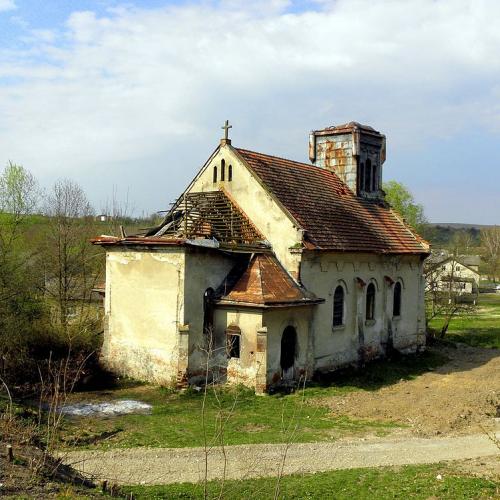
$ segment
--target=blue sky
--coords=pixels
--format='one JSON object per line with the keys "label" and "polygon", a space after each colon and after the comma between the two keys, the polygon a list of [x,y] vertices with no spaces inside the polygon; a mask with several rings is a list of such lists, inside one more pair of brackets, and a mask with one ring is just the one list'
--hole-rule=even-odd
{"label": "blue sky", "polygon": [[46,188],[60,177],[71,177],[84,187],[98,212],[106,207],[114,191],[139,213],[165,209],[193,176],[219,141],[221,124],[227,117],[233,124],[233,145],[306,161],[308,131],[353,120],[369,124],[387,135],[388,155],[383,177],[401,181],[409,187],[432,221],[500,224],[500,2],[493,0],[304,0],[292,2],[286,0],[148,1],[91,0],[71,1],[0,0],[0,163],[14,160],[32,171]]}

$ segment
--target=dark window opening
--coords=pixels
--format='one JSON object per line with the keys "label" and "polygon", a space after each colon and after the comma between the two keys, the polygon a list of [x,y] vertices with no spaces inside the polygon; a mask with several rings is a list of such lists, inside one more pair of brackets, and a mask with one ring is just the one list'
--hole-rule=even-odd
{"label": "dark window opening", "polygon": [[204,313],[203,322],[203,330],[204,334],[209,335],[213,335],[214,315],[214,299],[215,293],[212,288],[208,288],[204,293],[203,302],[203,315]]}
{"label": "dark window opening", "polygon": [[377,176],[378,172],[377,171],[377,166],[375,163],[372,167],[372,178],[371,191],[374,192],[377,190],[377,180],[378,182]]}
{"label": "dark window opening", "polygon": [[365,165],[364,163],[360,163],[360,168],[358,178],[358,192],[364,191],[364,185],[365,169]]}
{"label": "dark window opening", "polygon": [[240,328],[236,326],[230,325],[226,331],[227,340],[226,347],[227,356],[230,358],[240,358],[241,340],[241,332]]}
{"label": "dark window opening", "polygon": [[400,316],[401,314],[401,303],[402,287],[400,282],[396,282],[395,287],[394,285],[393,302],[393,316]]}
{"label": "dark window opening", "polygon": [[214,166],[213,169],[213,183],[216,183],[217,181],[217,166]]}
{"label": "dark window opening", "polygon": [[339,326],[343,325],[344,307],[344,288],[340,285],[336,287],[334,294],[333,307],[333,326]]}
{"label": "dark window opening", "polygon": [[368,193],[371,189],[372,169],[371,160],[367,158],[366,162],[364,176],[364,190]]}
{"label": "dark window opening", "polygon": [[225,161],[224,158],[221,162],[221,181],[225,181]]}
{"label": "dark window opening", "polygon": [[287,326],[283,332],[281,343],[281,350],[280,363],[282,370],[287,370],[293,367],[295,362],[297,346],[297,336],[295,328],[292,326]]}
{"label": "dark window opening", "polygon": [[375,316],[375,285],[372,283],[370,283],[367,288],[366,295],[366,320],[373,320]]}
{"label": "dark window opening", "polygon": [[228,167],[228,181],[232,181],[232,166],[231,163]]}

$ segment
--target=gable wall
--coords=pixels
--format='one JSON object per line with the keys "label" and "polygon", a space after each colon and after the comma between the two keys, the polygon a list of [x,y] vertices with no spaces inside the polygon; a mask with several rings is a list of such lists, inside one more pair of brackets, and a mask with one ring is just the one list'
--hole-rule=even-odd
{"label": "gable wall", "polygon": [[[199,192],[214,191],[223,188],[231,195],[244,212],[263,235],[272,245],[275,254],[287,271],[294,273],[298,272],[298,260],[296,256],[290,253],[289,248],[302,242],[302,235],[292,222],[279,206],[229,147],[221,147],[221,148],[190,187],[188,192]],[[213,167],[217,164],[219,180],[221,159],[226,160],[226,172],[230,163],[233,169],[233,180],[213,183]]]}
{"label": "gable wall", "polygon": [[184,289],[185,251],[181,248],[156,250],[132,249],[109,249],[106,254],[105,332],[102,353],[102,363],[114,372],[143,380],[169,385],[176,378],[179,365],[178,326],[184,324]]}
{"label": "gable wall", "polygon": [[[399,257],[381,256],[366,254],[345,254],[323,253],[314,254],[305,252],[301,267],[301,278],[304,285],[318,296],[326,299],[324,303],[315,307],[313,323],[315,369],[338,367],[357,360],[360,343],[364,345],[365,354],[367,359],[378,356],[381,352],[380,344],[387,341],[390,329],[392,330],[394,346],[401,350],[413,350],[424,342],[425,320],[423,289],[422,265],[418,256]],[[344,326],[340,327],[333,327],[333,295],[337,284],[343,284],[345,291]],[[399,319],[392,319],[393,293],[394,286],[389,286],[383,276],[388,276],[395,281],[400,279],[403,285],[402,296],[402,313]],[[376,282],[375,321],[365,321],[366,287],[370,281]],[[364,288],[360,287],[355,280],[359,277],[367,284]]]}

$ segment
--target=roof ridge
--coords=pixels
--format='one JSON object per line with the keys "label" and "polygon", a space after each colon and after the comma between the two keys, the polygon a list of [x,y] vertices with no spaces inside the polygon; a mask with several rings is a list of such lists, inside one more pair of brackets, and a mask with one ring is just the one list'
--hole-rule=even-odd
{"label": "roof ridge", "polygon": [[[288,162],[315,169],[319,169],[319,167],[315,166],[315,165],[302,162],[283,157],[260,152],[242,148],[234,148],[238,151],[241,152],[241,151],[250,153],[280,160]],[[321,169],[323,170],[330,173],[330,174],[337,175],[333,172],[325,169]]]}

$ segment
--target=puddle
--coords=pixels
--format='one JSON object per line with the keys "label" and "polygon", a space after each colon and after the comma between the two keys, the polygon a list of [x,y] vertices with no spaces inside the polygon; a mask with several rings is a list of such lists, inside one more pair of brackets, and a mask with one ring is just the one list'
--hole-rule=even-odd
{"label": "puddle", "polygon": [[138,413],[151,413],[152,409],[152,405],[138,401],[132,400],[119,400],[119,401],[96,403],[80,403],[68,405],[61,407],[61,412],[66,415],[71,416],[115,416]]}

